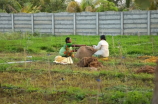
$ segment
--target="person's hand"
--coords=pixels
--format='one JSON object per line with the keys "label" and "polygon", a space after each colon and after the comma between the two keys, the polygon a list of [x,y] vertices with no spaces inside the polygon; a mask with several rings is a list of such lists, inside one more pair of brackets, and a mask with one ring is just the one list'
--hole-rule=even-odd
{"label": "person's hand", "polygon": [[96,45],[92,45],[92,46],[94,49]]}

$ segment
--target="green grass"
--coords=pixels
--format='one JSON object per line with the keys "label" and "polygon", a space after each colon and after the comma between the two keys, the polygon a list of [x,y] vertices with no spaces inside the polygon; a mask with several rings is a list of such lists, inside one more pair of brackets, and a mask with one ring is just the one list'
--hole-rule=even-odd
{"label": "green grass", "polygon": [[[24,48],[25,47],[28,53],[39,53],[44,51],[49,52],[59,52],[59,50],[65,43],[65,38],[69,36],[71,39],[73,44],[84,44],[89,46],[96,45],[98,44],[99,40],[99,36],[87,36],[73,35],[61,36],[57,36],[45,34],[41,35],[41,36],[37,34],[34,36],[30,34],[21,34],[24,36],[22,36],[18,33],[10,33],[2,34],[1,32],[0,37],[0,52],[23,52]],[[151,38],[153,37],[154,42],[153,40],[154,48],[153,46],[154,55],[158,55],[158,49],[157,51],[158,45],[158,38],[157,36],[153,36],[143,35],[139,37],[139,41],[138,38],[138,36],[125,36],[127,35],[119,36],[114,36],[114,50],[113,47],[112,36],[107,35],[106,37],[107,41],[109,44],[110,55],[113,55],[115,50],[115,54],[119,54],[119,43],[120,43],[123,56],[124,55],[131,55],[135,54],[140,55],[153,55],[152,48],[152,43]]]}

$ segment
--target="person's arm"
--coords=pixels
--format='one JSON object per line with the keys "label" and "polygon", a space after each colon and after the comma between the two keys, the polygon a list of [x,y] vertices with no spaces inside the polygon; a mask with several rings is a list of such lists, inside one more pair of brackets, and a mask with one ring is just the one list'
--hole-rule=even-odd
{"label": "person's arm", "polygon": [[96,47],[94,44],[93,48],[98,50],[99,49],[101,48],[101,45],[100,41]]}
{"label": "person's arm", "polygon": [[85,46],[87,45],[82,45],[72,44],[72,47],[78,47]]}

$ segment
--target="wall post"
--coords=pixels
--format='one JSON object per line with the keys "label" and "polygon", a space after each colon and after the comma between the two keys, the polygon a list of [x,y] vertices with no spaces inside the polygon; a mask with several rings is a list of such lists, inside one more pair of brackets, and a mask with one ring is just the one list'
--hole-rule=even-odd
{"label": "wall post", "polygon": [[148,21],[147,25],[148,35],[150,35],[150,19],[151,15],[149,10],[148,12],[148,20],[146,21]]}
{"label": "wall post", "polygon": [[54,17],[54,13],[52,13],[52,34],[55,34],[55,28]]}
{"label": "wall post", "polygon": [[76,13],[73,14],[73,19],[74,31],[74,36],[76,33]]}
{"label": "wall post", "polygon": [[99,15],[97,11],[96,14],[96,34],[99,35]]}
{"label": "wall post", "polygon": [[14,33],[14,14],[11,15],[12,21],[12,30]]}
{"label": "wall post", "polygon": [[125,34],[124,33],[124,25],[123,27],[124,23],[124,16],[122,11],[121,14],[121,35]]}

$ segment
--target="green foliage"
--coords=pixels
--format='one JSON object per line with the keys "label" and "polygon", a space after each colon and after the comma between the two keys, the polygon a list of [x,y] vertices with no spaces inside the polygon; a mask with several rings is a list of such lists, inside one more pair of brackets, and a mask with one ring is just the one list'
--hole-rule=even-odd
{"label": "green foliage", "polygon": [[42,9],[41,8],[41,12],[50,12],[48,13],[57,12],[65,12],[66,10],[67,5],[65,3],[66,0],[40,0],[44,3],[38,5],[41,5]]}
{"label": "green foliage", "polygon": [[[50,35],[52,34],[47,34],[41,35],[38,33],[31,34],[25,33],[27,34],[17,33],[0,33],[0,51],[3,52],[22,52],[24,47],[28,47],[27,50],[29,52],[33,53],[42,51],[49,52],[58,52],[63,45],[65,44],[64,40],[67,36],[55,36],[57,37]],[[119,55],[119,50],[118,46],[120,41],[122,55],[151,55],[153,54],[152,49],[151,37],[147,36],[143,36],[143,35],[139,37],[140,39],[138,40],[138,36],[119,36],[119,35],[113,37],[114,39],[114,49],[113,49],[112,36],[106,36],[107,40],[107,41],[109,44],[110,55],[115,55],[113,54]],[[99,38],[98,36],[89,36],[89,41],[87,36],[71,35],[68,36],[72,38],[72,42],[73,44],[75,37],[76,39],[75,44],[84,44],[89,46],[93,44],[98,44]],[[158,44],[156,40],[158,39],[157,36],[152,36],[154,40],[154,54],[158,53],[157,52],[157,50],[155,48],[157,44]],[[117,41],[119,38],[119,42]],[[62,37],[62,41],[61,39]],[[129,47],[130,45],[130,49]]]}
{"label": "green foliage", "polygon": [[109,2],[113,2],[117,7],[120,0],[108,0]]}
{"label": "green foliage", "polygon": [[152,92],[145,92],[136,91],[132,92],[129,92],[125,101],[124,104],[150,104],[151,101],[150,101],[152,94]]}
{"label": "green foliage", "polygon": [[142,10],[147,10],[149,8],[151,4],[150,0],[143,0],[143,3],[142,0],[135,0],[135,4]]}
{"label": "green foliage", "polygon": [[87,6],[85,10],[87,12],[92,12],[93,10],[93,8],[91,6]]}
{"label": "green foliage", "polygon": [[118,11],[118,9],[113,2],[106,1],[104,0],[100,0],[100,4],[101,3],[99,7],[97,8],[97,12],[111,11]]}
{"label": "green foliage", "polygon": [[72,87],[70,86],[68,90],[67,88],[67,93],[68,95],[72,95],[73,94],[76,99],[79,100],[83,100],[85,98],[86,94],[88,91],[84,91],[84,90],[78,87]]}
{"label": "green foliage", "polygon": [[[0,73],[2,70],[2,72],[7,70],[7,69],[9,65],[5,62],[6,63],[3,62],[2,64],[0,61]],[[0,58],[0,60],[1,60],[1,59]],[[4,64],[3,65],[3,63],[4,63]]]}
{"label": "green foliage", "polygon": [[83,11],[87,10],[86,9],[86,7],[91,6],[93,8],[94,8],[93,1],[94,0],[82,0],[81,5],[82,12]]}
{"label": "green foliage", "polygon": [[149,10],[157,10],[158,8],[158,1],[151,0],[151,4],[149,8]]}
{"label": "green foliage", "polygon": [[78,3],[74,1],[71,1],[68,5],[66,11],[67,9],[67,12],[73,13],[77,12],[81,12],[81,9]]}
{"label": "green foliage", "polygon": [[123,85],[118,85],[120,86],[116,86],[107,88],[105,89],[107,90],[112,93],[108,93],[110,94],[105,96],[107,97],[109,103],[116,104],[114,103],[125,104],[150,104],[152,95],[152,90],[147,89],[139,88],[128,87]]}
{"label": "green foliage", "polygon": [[126,7],[129,8],[130,6],[131,0],[126,0]]}
{"label": "green foliage", "polygon": [[6,11],[1,9],[0,8],[0,13],[6,13]]}
{"label": "green foliage", "polygon": [[37,13],[41,11],[42,12],[58,12],[65,11],[66,9],[66,7],[65,0],[40,0],[40,3],[39,0],[1,0],[0,2],[1,6],[0,4],[0,9],[2,9],[2,10],[7,12],[8,13],[12,13],[10,12],[15,13],[23,12],[26,13]]}

